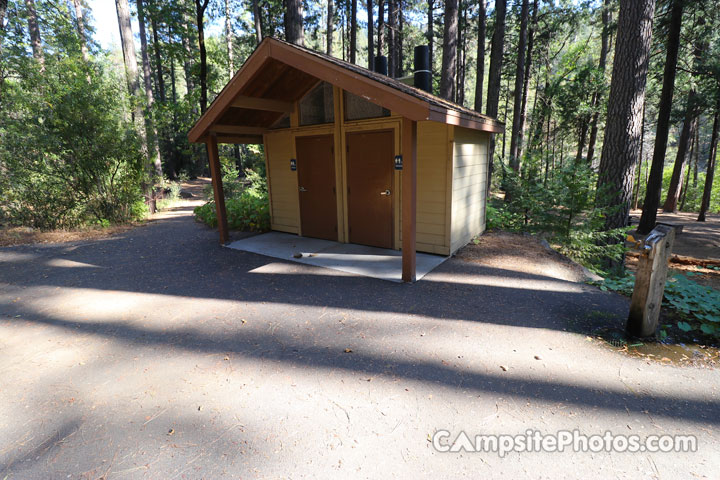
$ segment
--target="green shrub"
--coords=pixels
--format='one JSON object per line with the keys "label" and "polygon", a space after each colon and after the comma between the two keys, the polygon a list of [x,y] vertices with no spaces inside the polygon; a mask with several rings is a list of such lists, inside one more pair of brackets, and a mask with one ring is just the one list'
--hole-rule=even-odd
{"label": "green shrub", "polygon": [[[265,178],[253,170],[247,169],[245,173],[245,185],[240,184],[240,191],[225,199],[225,208],[228,218],[228,228],[235,230],[241,230],[259,232],[270,230],[270,205],[268,200],[267,185]],[[199,207],[195,208],[195,216],[204,223],[212,227],[217,227],[217,216],[215,210],[215,202],[213,201]],[[230,174],[230,178],[237,178],[230,168],[225,172]]]}
{"label": "green shrub", "polygon": [[[269,205],[267,195],[257,195],[247,191],[238,197],[226,199],[226,208],[229,228],[234,230],[253,231],[267,231],[270,227],[270,222]],[[217,227],[217,219],[215,206],[215,202],[211,201],[201,206],[195,208],[194,212],[197,218],[211,227]]]}
{"label": "green shrub", "polygon": [[133,124],[126,113],[124,79],[111,73],[101,64],[86,64],[75,59],[47,56],[45,71],[41,73],[36,66],[28,65],[4,82],[0,107],[0,166],[4,172],[0,176],[0,214],[8,223],[43,229],[67,228],[91,224],[119,223],[135,219],[143,212],[135,205],[142,200],[143,161]]}
{"label": "green shrub", "polygon": [[[684,274],[678,274],[671,275],[665,286],[663,304],[678,314],[681,320],[677,324],[678,328],[686,332],[697,330],[709,335],[713,335],[720,338],[720,291],[699,284],[688,278],[697,275],[691,272]],[[628,274],[620,277],[609,277],[599,284],[601,290],[611,290],[628,296],[632,295],[635,279],[634,274]]]}
{"label": "green shrub", "polygon": [[573,161],[555,169],[552,176],[546,177],[540,173],[541,159],[529,156],[525,161],[522,175],[506,167],[503,172],[506,201],[489,205],[487,213],[488,227],[533,233],[547,238],[562,253],[596,271],[602,272],[607,259],[620,260],[625,251],[623,240],[628,228],[621,228],[608,231],[604,230],[605,219],[613,209],[595,208],[597,174],[586,164]]}

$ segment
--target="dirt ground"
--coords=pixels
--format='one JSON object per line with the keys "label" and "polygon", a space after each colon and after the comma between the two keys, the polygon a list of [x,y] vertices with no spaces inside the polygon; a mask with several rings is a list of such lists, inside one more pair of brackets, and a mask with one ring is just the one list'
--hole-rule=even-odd
{"label": "dirt ground", "polygon": [[[657,221],[683,225],[683,232],[676,237],[673,253],[700,259],[711,259],[720,260],[720,214],[707,215],[706,222],[697,222],[697,213],[680,212],[671,214],[658,212]],[[632,210],[631,215],[631,223],[636,226],[642,213],[640,210]]]}
{"label": "dirt ground", "polygon": [[[683,232],[676,236],[675,243],[673,249],[673,254],[689,257],[690,262],[696,264],[688,264],[672,261],[670,265],[671,269],[678,272],[692,272],[698,274],[692,280],[720,291],[720,271],[709,267],[702,260],[712,260],[710,267],[720,265],[720,223],[720,215],[715,214],[707,216],[706,222],[696,222],[697,214],[683,212],[671,214],[658,212],[658,221],[661,221],[683,226]],[[637,225],[642,214],[641,210],[632,210],[631,215],[632,224]],[[626,259],[629,269],[634,270],[637,264],[637,259],[630,256]]]}
{"label": "dirt ground", "polygon": [[558,279],[574,282],[582,282],[586,279],[582,267],[543,245],[537,237],[526,235],[503,232],[487,232],[473,242],[460,250],[456,255],[460,259],[495,268],[508,269],[529,274],[551,276]]}

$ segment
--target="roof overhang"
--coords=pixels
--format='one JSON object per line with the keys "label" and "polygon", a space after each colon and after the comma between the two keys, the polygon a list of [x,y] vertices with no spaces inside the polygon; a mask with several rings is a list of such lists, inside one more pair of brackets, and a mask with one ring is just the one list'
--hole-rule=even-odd
{"label": "roof overhang", "polygon": [[[204,142],[209,134],[215,134],[219,142],[238,143],[262,143],[262,134],[270,131],[271,120],[291,112],[295,101],[299,100],[311,87],[309,80],[324,81],[414,121],[431,120],[478,130],[497,133],[503,131],[503,124],[487,117],[473,115],[451,108],[447,108],[405,92],[390,84],[382,82],[359,72],[360,67],[349,68],[340,61],[332,61],[299,47],[269,37],[264,39],[189,132],[188,136],[191,143]],[[274,92],[260,91],[253,83],[266,84],[265,78],[274,79],[274,71],[279,75],[295,74],[299,76],[298,87],[290,84]],[[262,121],[255,121],[251,115],[246,115],[245,120],[239,122],[223,120],[227,118],[231,109],[235,112],[258,112]],[[288,66],[280,73],[278,65]],[[285,98],[277,98],[280,91]]]}

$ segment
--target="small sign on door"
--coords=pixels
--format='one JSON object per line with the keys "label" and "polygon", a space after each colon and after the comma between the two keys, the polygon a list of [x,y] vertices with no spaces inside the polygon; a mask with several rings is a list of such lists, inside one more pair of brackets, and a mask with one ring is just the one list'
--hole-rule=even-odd
{"label": "small sign on door", "polygon": [[394,166],[395,170],[402,170],[403,168],[403,160],[402,155],[398,155],[394,157]]}
{"label": "small sign on door", "polygon": [[291,171],[296,171],[297,169],[297,163],[296,159],[290,159],[290,167]]}

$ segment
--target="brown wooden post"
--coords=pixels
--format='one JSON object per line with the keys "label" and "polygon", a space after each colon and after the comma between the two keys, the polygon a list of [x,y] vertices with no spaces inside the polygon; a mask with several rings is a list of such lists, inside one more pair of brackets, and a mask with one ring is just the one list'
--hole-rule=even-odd
{"label": "brown wooden post", "polygon": [[667,275],[668,265],[676,233],[675,228],[668,225],[658,224],[644,240],[639,260],[626,330],[629,334],[639,337],[645,337],[654,335],[657,328]]}
{"label": "brown wooden post", "polygon": [[221,244],[227,243],[229,239],[229,234],[222,179],[222,173],[220,165],[217,141],[217,137],[215,133],[208,134],[206,142],[212,181],[218,226]]}
{"label": "brown wooden post", "polygon": [[402,156],[403,160],[402,173],[402,208],[401,212],[402,222],[402,281],[407,282],[415,282],[416,278],[416,215],[417,193],[417,122],[403,117],[402,122]]}

